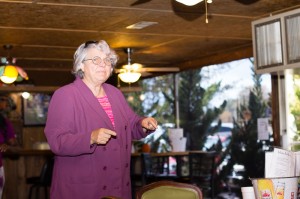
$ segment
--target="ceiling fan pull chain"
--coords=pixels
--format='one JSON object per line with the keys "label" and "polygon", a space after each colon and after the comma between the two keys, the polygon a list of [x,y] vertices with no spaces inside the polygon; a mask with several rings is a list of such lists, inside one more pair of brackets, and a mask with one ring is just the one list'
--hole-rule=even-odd
{"label": "ceiling fan pull chain", "polygon": [[131,64],[131,56],[130,58],[131,54],[131,49],[129,48],[127,48],[128,60],[128,66],[132,65]]}
{"label": "ceiling fan pull chain", "polygon": [[206,20],[205,18],[206,22],[207,23],[208,23],[207,10],[207,0],[205,0],[205,14]]}

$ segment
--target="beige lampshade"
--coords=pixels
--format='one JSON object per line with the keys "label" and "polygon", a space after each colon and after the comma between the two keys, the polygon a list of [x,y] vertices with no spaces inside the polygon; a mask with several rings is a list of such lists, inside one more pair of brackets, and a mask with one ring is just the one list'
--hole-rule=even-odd
{"label": "beige lampshade", "polygon": [[121,80],[122,81],[126,83],[133,83],[139,80],[139,79],[141,75],[142,74],[137,72],[133,72],[127,71],[129,72],[125,72],[121,73],[118,75]]}

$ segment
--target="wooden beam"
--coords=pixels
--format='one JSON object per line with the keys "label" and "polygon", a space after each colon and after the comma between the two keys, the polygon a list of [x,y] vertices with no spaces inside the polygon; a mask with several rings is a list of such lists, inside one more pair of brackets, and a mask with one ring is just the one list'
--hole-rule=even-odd
{"label": "wooden beam", "polygon": [[[280,111],[279,104],[279,84],[278,75],[271,75],[272,93],[271,91],[272,107],[272,126],[273,130],[274,146],[280,146],[280,114],[279,109]],[[280,78],[282,78],[281,76]]]}
{"label": "wooden beam", "polygon": [[60,87],[50,86],[3,86],[1,87],[0,88],[0,93],[7,92],[37,92],[48,93],[52,93]]}
{"label": "wooden beam", "polygon": [[184,70],[195,69],[211,65],[220,64],[228,62],[242,59],[247,58],[253,57],[253,50],[252,46],[245,46],[247,47],[232,50],[228,50],[228,51],[224,53],[224,52],[218,54],[214,54],[210,56],[206,56],[196,60],[184,62],[185,63],[180,63],[172,66],[176,67],[184,68]]}

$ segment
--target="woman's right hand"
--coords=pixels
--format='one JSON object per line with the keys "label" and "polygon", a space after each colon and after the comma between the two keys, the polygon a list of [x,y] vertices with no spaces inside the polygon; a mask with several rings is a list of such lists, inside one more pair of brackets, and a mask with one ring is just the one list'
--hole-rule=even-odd
{"label": "woman's right hand", "polygon": [[101,144],[105,145],[109,141],[112,136],[116,136],[117,135],[116,132],[112,131],[108,129],[102,128],[94,130],[93,130],[91,134],[91,139],[90,143],[91,145],[94,144]]}

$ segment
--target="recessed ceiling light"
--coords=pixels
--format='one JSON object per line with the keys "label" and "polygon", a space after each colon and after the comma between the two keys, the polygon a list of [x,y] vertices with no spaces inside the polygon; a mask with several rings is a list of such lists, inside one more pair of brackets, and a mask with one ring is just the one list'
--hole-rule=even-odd
{"label": "recessed ceiling light", "polygon": [[142,29],[149,26],[154,25],[159,23],[157,22],[142,21],[128,26],[127,25],[126,29]]}

